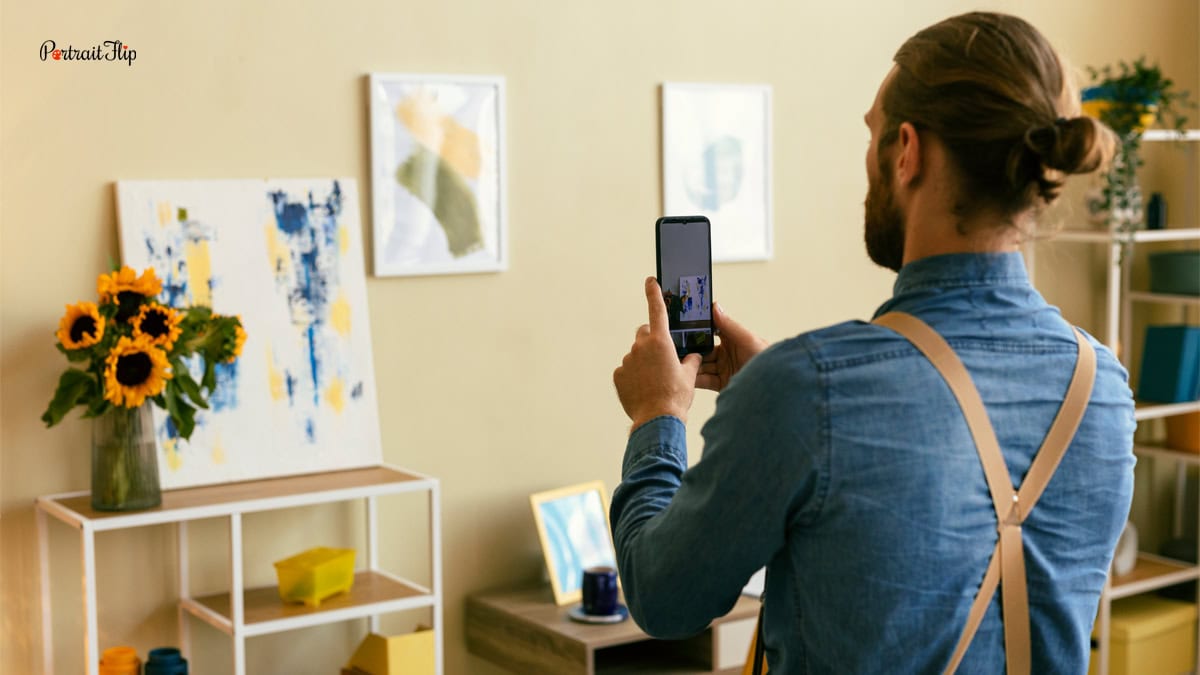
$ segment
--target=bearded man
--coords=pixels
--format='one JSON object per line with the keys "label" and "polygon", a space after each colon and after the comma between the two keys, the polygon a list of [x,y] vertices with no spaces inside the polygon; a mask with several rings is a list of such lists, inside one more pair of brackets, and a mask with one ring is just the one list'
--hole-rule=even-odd
{"label": "bearded man", "polygon": [[[611,512],[620,576],[634,620],[653,637],[680,638],[694,634],[731,609],[751,574],[767,566],[761,641],[771,673],[1086,672],[1092,625],[1118,536],[1127,518],[1132,493],[1134,409],[1125,369],[1107,348],[1066,322],[1031,286],[1019,249],[1042,209],[1057,197],[1068,174],[1092,172],[1112,155],[1112,135],[1100,122],[1079,115],[1078,98],[1054,49],[1036,29],[1018,17],[972,12],[928,27],[904,42],[865,119],[872,136],[867,154],[866,249],[873,262],[898,272],[893,293],[869,322],[847,321],[768,346],[713,304],[721,343],[708,358],[675,356],[661,293],[652,278],[644,284],[651,322],[638,329],[634,345],[613,377],[620,400],[633,423]],[[685,423],[696,386],[720,391],[714,416],[703,426],[704,458],[688,470]]]}

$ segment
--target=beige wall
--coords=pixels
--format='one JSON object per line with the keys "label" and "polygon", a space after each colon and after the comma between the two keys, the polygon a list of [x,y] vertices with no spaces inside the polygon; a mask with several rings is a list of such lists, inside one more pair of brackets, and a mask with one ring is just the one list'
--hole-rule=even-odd
{"label": "beige wall", "polygon": [[[88,425],[74,418],[48,431],[37,421],[64,363],[51,338],[63,304],[93,294],[95,277],[117,254],[112,181],[124,178],[356,176],[369,215],[368,132],[364,77],[370,71],[501,74],[507,77],[511,270],[500,274],[427,278],[371,278],[368,286],[386,461],[441,477],[443,493],[447,673],[497,673],[464,650],[461,607],[468,592],[540,577],[540,553],[526,498],[532,492],[597,478],[616,486],[626,426],[609,379],[644,313],[640,279],[654,271],[652,224],[660,209],[656,86],[665,80],[771,83],[775,93],[775,261],[716,267],[718,297],[732,313],[773,340],[846,318],[867,316],[890,291],[892,276],[871,267],[860,246],[866,134],[861,117],[902,38],[939,18],[978,6],[964,0],[806,2],[630,1],[262,2],[4,1],[0,22],[0,263],[2,566],[0,621],[2,673],[33,673],[40,645],[32,500],[38,494],[87,489]],[[1192,91],[1199,91],[1196,0],[1015,0],[983,3],[1031,18],[1077,64],[1102,63],[1147,53]],[[142,650],[174,642],[174,535],[163,527],[104,535],[99,546],[102,645],[130,642]],[[272,559],[317,542],[359,543],[357,508],[327,507],[250,518],[247,580],[269,583]],[[251,641],[250,673],[332,672],[348,652],[359,626],[340,626]],[[60,672],[80,672],[79,548],[61,526],[51,540]],[[1086,326],[1094,313],[1085,293],[1098,280],[1088,252],[1039,256],[1050,295]],[[135,65],[40,63],[37,49],[44,39],[81,44],[119,38],[139,50]],[[403,500],[382,510],[391,533],[384,559],[428,573],[418,560],[425,541],[404,523],[424,512]],[[221,589],[225,534],[219,522],[194,527],[196,584]],[[192,624],[206,674],[224,672],[228,647],[210,628]],[[712,409],[712,396],[697,396],[692,436]]]}

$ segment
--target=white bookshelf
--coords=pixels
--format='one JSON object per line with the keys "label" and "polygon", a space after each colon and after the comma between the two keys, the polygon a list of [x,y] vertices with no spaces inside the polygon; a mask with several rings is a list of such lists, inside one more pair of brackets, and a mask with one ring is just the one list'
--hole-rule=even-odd
{"label": "white bookshelf", "polygon": [[[378,631],[381,614],[428,607],[432,615],[438,675],[443,671],[443,638],[439,483],[435,478],[383,465],[355,469],[164,491],[159,507],[133,512],[105,512],[92,510],[88,491],[38,497],[35,506],[40,557],[43,648],[43,674],[54,673],[51,597],[53,581],[49,568],[48,521],[51,517],[77,530],[83,555],[83,650],[87,675],[98,675],[98,629],[97,574],[95,554],[96,536],[103,532],[156,525],[174,525],[178,540],[179,640],[184,656],[190,656],[190,635],[185,615],[192,615],[229,636],[233,643],[233,673],[245,675],[246,638],[355,619],[368,619],[370,631]],[[246,588],[243,581],[243,516],[251,513],[362,499],[366,505],[366,533],[365,568],[357,570],[351,591],[328,599],[316,607],[283,603],[275,586]],[[405,493],[427,493],[429,509],[431,584],[424,585],[381,569],[379,562],[377,497]],[[188,522],[208,518],[226,518],[229,525],[229,592],[192,597],[189,580]]]}

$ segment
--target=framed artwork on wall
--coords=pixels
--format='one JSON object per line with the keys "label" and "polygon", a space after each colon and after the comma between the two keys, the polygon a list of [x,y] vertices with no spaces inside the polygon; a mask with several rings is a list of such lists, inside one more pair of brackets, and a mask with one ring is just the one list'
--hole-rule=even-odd
{"label": "framed artwork on wall", "polygon": [[175,307],[200,305],[240,317],[248,338],[240,359],[217,365],[217,388],[208,409],[199,410],[191,439],[182,439],[162,409],[154,409],[161,484],[166,489],[376,465],[382,461],[356,180],[349,178],[310,179],[143,181],[119,181],[117,187],[122,262],[137,269],[153,267],[164,285],[158,301]]}
{"label": "framed artwork on wall", "polygon": [[669,82],[662,84],[662,168],[664,215],[706,215],[711,221],[713,262],[728,262],[766,260],[772,258],[772,196],[771,185],[772,91],[770,85],[680,83]]}
{"label": "framed artwork on wall", "polygon": [[376,276],[426,275],[501,271],[507,268],[507,242],[505,154],[505,83],[502,77],[373,73],[369,77],[371,132],[374,272]]}
{"label": "framed artwork on wall", "polygon": [[616,567],[616,558],[609,525],[606,492],[602,482],[595,481],[530,495],[530,500],[556,603],[562,605],[581,601],[583,569],[598,566]]}

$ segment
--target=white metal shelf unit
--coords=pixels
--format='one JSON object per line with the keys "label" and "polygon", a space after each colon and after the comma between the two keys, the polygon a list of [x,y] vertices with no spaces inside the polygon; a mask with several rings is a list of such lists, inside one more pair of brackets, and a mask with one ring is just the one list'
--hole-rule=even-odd
{"label": "white metal shelf unit", "polygon": [[[177,525],[180,642],[186,656],[191,651],[185,611],[230,635],[233,641],[233,663],[235,675],[245,675],[245,638],[352,619],[368,618],[370,631],[378,631],[380,614],[429,607],[436,638],[436,673],[443,673],[443,637],[439,483],[436,479],[387,466],[376,467],[166,491],[161,506],[138,512],[99,512],[91,509],[89,492],[79,492],[39,497],[35,504],[41,566],[43,673],[53,674],[53,646],[47,516],[52,516],[80,531],[83,565],[84,654],[88,675],[98,675],[98,628],[96,590],[95,536],[99,532],[162,524]],[[361,499],[366,501],[366,569],[356,572],[355,587],[347,594],[329,599],[316,608],[283,604],[274,586],[246,590],[243,579],[242,516],[249,513]],[[377,497],[388,495],[428,492],[430,538],[431,586],[425,587],[379,568]],[[230,557],[230,592],[196,598],[190,597],[187,522],[214,517],[229,518]]]}
{"label": "white metal shelf unit", "polygon": [[[1166,303],[1190,306],[1197,303],[1196,297],[1133,291],[1130,287],[1130,256],[1121,255],[1124,247],[1142,243],[1182,241],[1200,241],[1200,228],[1169,227],[1161,230],[1141,230],[1125,233],[1097,230],[1068,229],[1054,235],[1051,241],[1106,244],[1108,251],[1105,342],[1129,367],[1133,303]],[[1098,674],[1107,675],[1110,655],[1110,619],[1113,600],[1156,590],[1183,582],[1200,579],[1200,566],[1142,552],[1138,555],[1133,571],[1117,579],[1108,578],[1100,603],[1097,620],[1098,654]],[[1139,456],[1176,462],[1176,528],[1181,520],[1182,492],[1186,466],[1200,463],[1197,456],[1155,446],[1137,445],[1133,450]],[[1135,420],[1141,421],[1200,411],[1200,401],[1169,404],[1141,404],[1135,410]],[[1164,130],[1151,130],[1143,133],[1143,141],[1200,142],[1200,130],[1189,130],[1182,133]],[[1198,650],[1196,668],[1200,673],[1200,650]],[[1195,640],[1200,646],[1200,623]]]}

